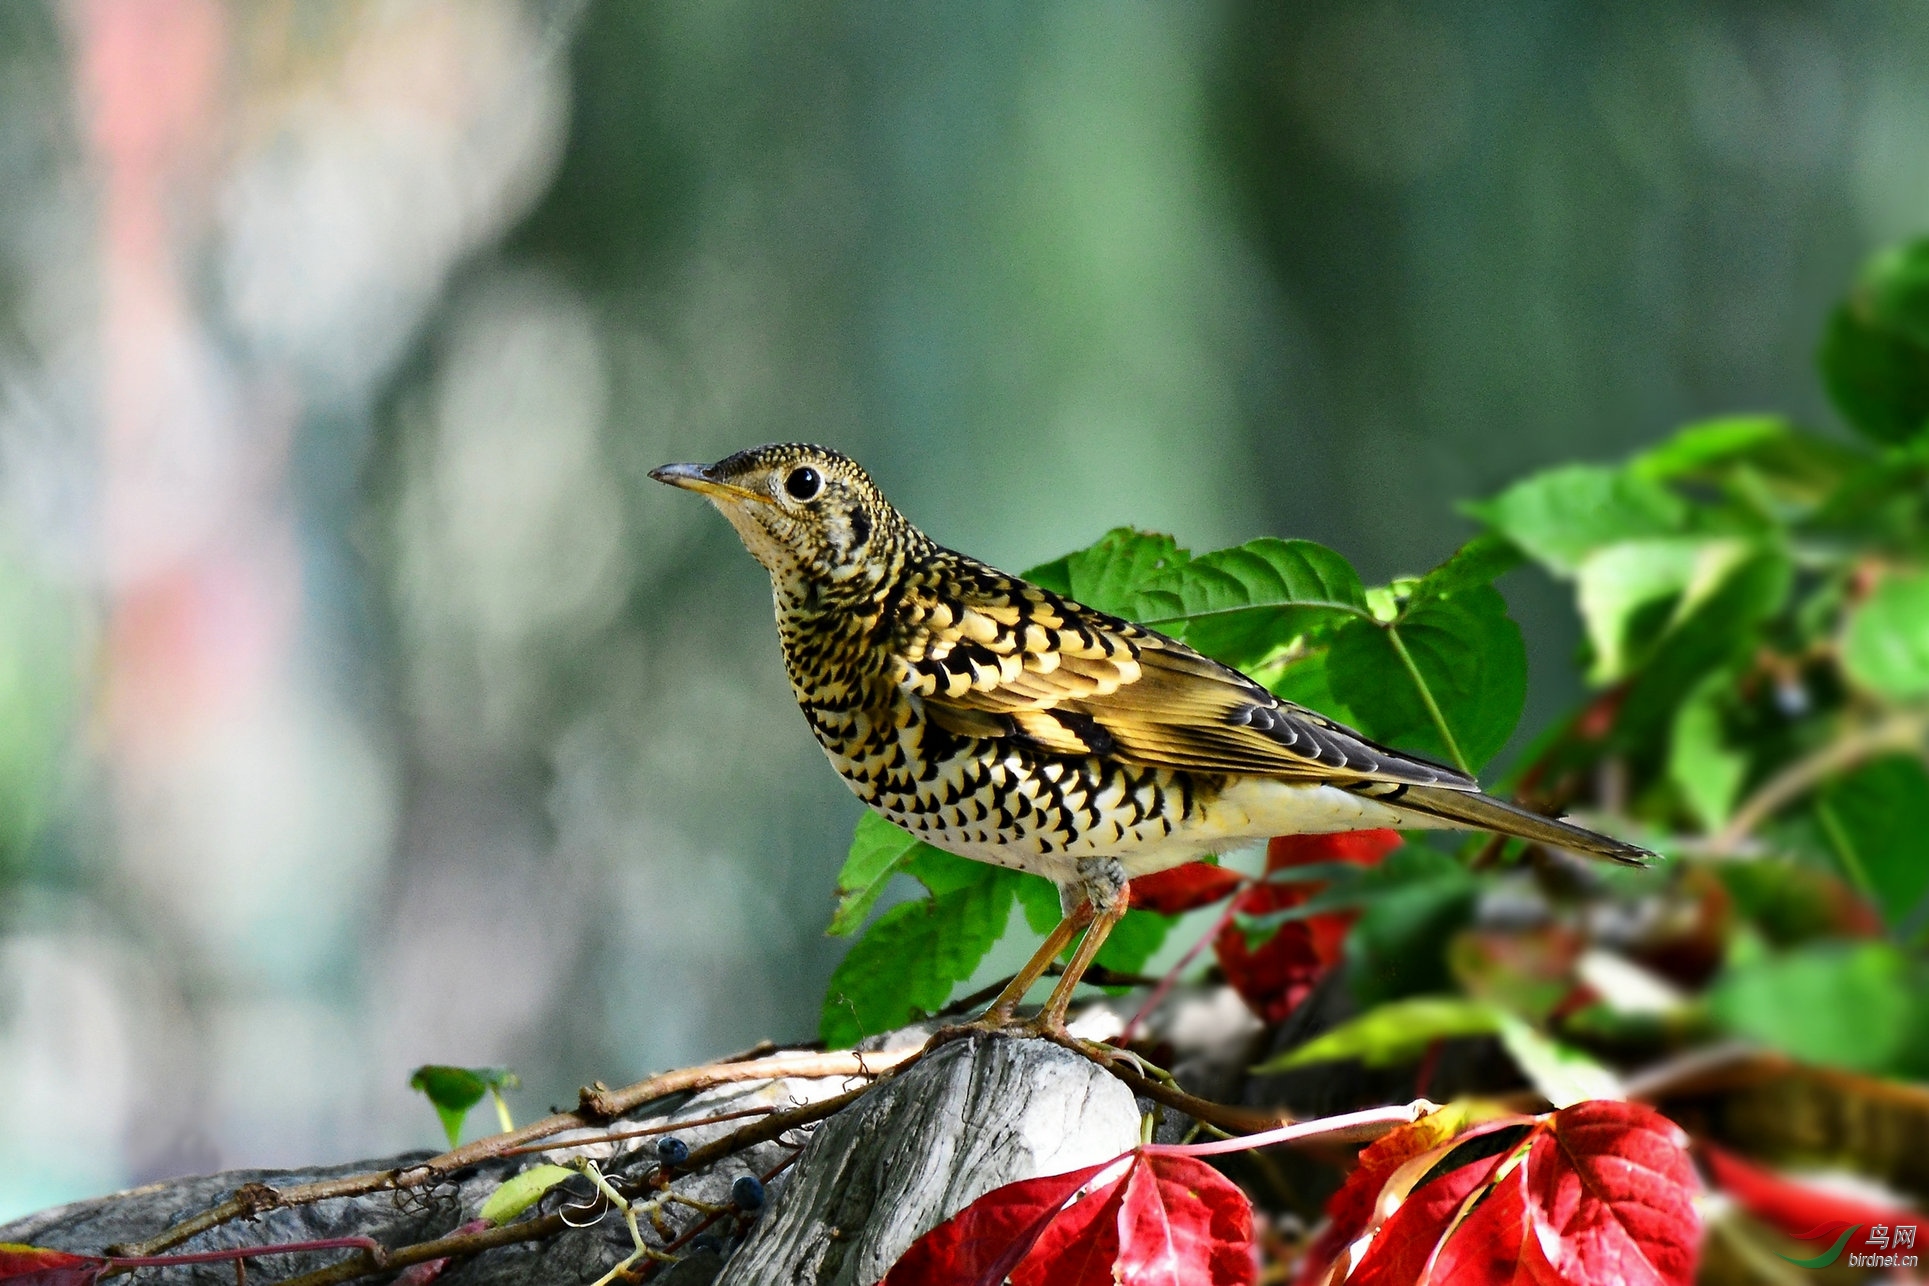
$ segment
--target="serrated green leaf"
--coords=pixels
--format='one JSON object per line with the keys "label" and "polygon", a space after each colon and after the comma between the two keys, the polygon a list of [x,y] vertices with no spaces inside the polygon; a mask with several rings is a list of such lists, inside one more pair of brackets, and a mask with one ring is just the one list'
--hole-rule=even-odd
{"label": "serrated green leaf", "polygon": [[1458,1037],[1496,1034],[1501,1024],[1501,1011],[1489,1003],[1454,995],[1427,995],[1385,1002],[1297,1047],[1250,1069],[1255,1074],[1270,1074],[1313,1063],[1356,1058],[1370,1068],[1394,1066],[1418,1060],[1435,1041]]}
{"label": "serrated green leaf", "polygon": [[1668,772],[1705,832],[1713,833],[1727,822],[1747,773],[1748,756],[1729,746],[1722,722],[1722,699],[1731,686],[1727,675],[1716,673],[1700,684],[1683,704],[1675,717],[1670,736]]}
{"label": "serrated green leaf", "polygon": [[1489,500],[1463,506],[1468,513],[1491,526],[1557,574],[1573,575],[1586,555],[1603,546],[1627,540],[1675,534],[1687,519],[1687,503],[1655,482],[1614,466],[1568,465],[1531,476]]}
{"label": "serrated green leaf", "polygon": [[1010,880],[992,878],[1000,869],[977,864],[986,876],[938,895],[895,906],[876,919],[833,972],[820,1018],[820,1036],[832,1049],[850,1046],[865,1035],[894,1029],[943,1007],[957,982],[969,977],[1006,928],[1015,888]]}
{"label": "serrated green leaf", "polygon": [[1420,596],[1390,625],[1355,618],[1333,633],[1324,664],[1331,689],[1368,736],[1473,772],[1503,747],[1524,710],[1527,661],[1520,629],[1508,616],[1504,598],[1490,585],[1477,584],[1446,594]]}
{"label": "serrated green leaf", "polygon": [[1526,555],[1514,542],[1493,533],[1483,533],[1463,545],[1443,563],[1413,584],[1414,599],[1450,595],[1457,591],[1488,584],[1522,564]]}
{"label": "serrated green leaf", "polygon": [[484,1202],[478,1214],[480,1220],[499,1226],[512,1220],[538,1201],[544,1193],[558,1184],[576,1176],[579,1171],[555,1164],[539,1164],[519,1172],[499,1186]]}
{"label": "serrated green leaf", "polygon": [[1171,536],[1117,527],[1092,546],[1025,573],[1025,578],[1092,608],[1117,615],[1128,614],[1140,588],[1175,567],[1185,564],[1192,557]]}
{"label": "serrated green leaf", "polygon": [[1551,1038],[1512,1013],[1498,1012],[1496,1032],[1504,1048],[1535,1089],[1557,1110],[1586,1100],[1623,1099],[1627,1096],[1620,1080],[1613,1072],[1583,1052]]}
{"label": "serrated green leaf", "polygon": [[1929,771],[1917,757],[1898,754],[1879,758],[1828,784],[1816,797],[1815,807],[1822,829],[1851,883],[1880,908],[1885,921],[1893,927],[1904,922],[1929,893]]}
{"label": "serrated green leaf", "polygon": [[1894,700],[1909,700],[1929,694],[1929,571],[1890,575],[1850,614],[1843,642],[1843,665],[1850,678],[1870,692]]}
{"label": "serrated green leaf", "polygon": [[826,933],[835,936],[847,936],[861,926],[888,885],[892,876],[900,870],[922,842],[875,812],[866,810],[856,825],[850,850],[837,878],[836,892],[838,903]]}
{"label": "serrated green leaf", "polygon": [[1203,653],[1234,666],[1253,666],[1304,632],[1367,613],[1365,591],[1352,567],[1336,552],[1309,541],[1266,538],[1201,555],[1146,582],[1130,604],[1130,614],[1142,623],[1178,636]]}
{"label": "serrated green leaf", "polygon": [[511,1069],[500,1067],[469,1068],[447,1065],[423,1065],[410,1074],[409,1087],[425,1094],[436,1111],[452,1148],[458,1144],[462,1126],[469,1111],[489,1092],[520,1088],[520,1080]]}

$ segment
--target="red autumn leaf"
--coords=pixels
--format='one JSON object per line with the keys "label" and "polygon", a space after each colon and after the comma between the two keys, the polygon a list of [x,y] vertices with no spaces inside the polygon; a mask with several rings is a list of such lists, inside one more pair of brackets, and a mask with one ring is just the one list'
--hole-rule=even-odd
{"label": "red autumn leaf", "polygon": [[[1517,1144],[1427,1179],[1416,1187],[1381,1226],[1355,1268],[1344,1279],[1348,1286],[1408,1286],[1421,1281],[1435,1250],[1473,1196],[1489,1184],[1502,1164],[1519,1149]],[[1438,1150],[1443,1156],[1451,1147]]]}
{"label": "red autumn leaf", "polygon": [[[1351,911],[1332,911],[1284,923],[1263,944],[1253,948],[1240,928],[1229,923],[1214,941],[1215,954],[1228,980],[1256,1014],[1270,1022],[1280,1022],[1298,1006],[1323,971],[1341,959],[1345,938],[1358,914]],[[1376,863],[1404,841],[1398,832],[1386,829],[1332,834],[1281,836],[1268,842],[1267,873],[1315,863],[1344,862],[1365,865]],[[1263,916],[1301,905],[1322,887],[1319,883],[1260,882],[1240,893],[1234,905],[1243,916]]]}
{"label": "red autumn leaf", "polygon": [[1155,1154],[1143,1157],[1127,1178],[1119,1223],[1120,1247],[1113,1277],[1120,1286],[1246,1286],[1256,1278],[1251,1207],[1244,1193],[1205,1162],[1187,1156]]}
{"label": "red autumn leaf", "polygon": [[[991,1191],[918,1239],[886,1276],[881,1286],[994,1286],[1009,1277],[1015,1286],[1248,1286],[1254,1279],[1251,1208],[1242,1191],[1209,1166],[1186,1156],[1141,1150],[1065,1175],[1023,1181]],[[1120,1171],[1070,1205],[1066,1204],[1084,1183],[1123,1161]]]}
{"label": "red autumn leaf", "polygon": [[[1326,1202],[1327,1221],[1309,1247],[1298,1278],[1303,1282],[1319,1280],[1329,1265],[1370,1226],[1383,1193],[1407,1163],[1426,1154],[1444,1155],[1450,1143],[1497,1129],[1530,1122],[1530,1118],[1501,1113],[1498,1108],[1476,1102],[1447,1106],[1387,1133],[1360,1152],[1355,1166],[1339,1190]],[[1423,1178],[1424,1171],[1409,1175],[1408,1184]],[[1408,1193],[1398,1190],[1392,1194],[1404,1201]]]}
{"label": "red autumn leaf", "polygon": [[1119,1216],[1124,1201],[1126,1170],[1064,1209],[1041,1234],[1011,1277],[1012,1286],[1113,1286],[1113,1271],[1120,1249]]}
{"label": "red autumn leaf", "polygon": [[1523,1166],[1526,1202],[1534,1223],[1531,1235],[1562,1280],[1578,1283],[1690,1283],[1694,1278],[1701,1223],[1693,1201],[1701,1186],[1688,1154],[1686,1133],[1651,1107],[1636,1103],[1592,1099],[1546,1117]]}
{"label": "red autumn leaf", "polygon": [[1340,833],[1280,836],[1268,841],[1266,868],[1268,873],[1291,867],[1330,862],[1346,862],[1361,865],[1374,865],[1404,842],[1400,832],[1389,829],[1376,829]]}
{"label": "red autumn leaf", "polygon": [[1854,1197],[1798,1183],[1718,1146],[1704,1143],[1699,1146],[1715,1186],[1731,1195],[1752,1216],[1795,1240],[1810,1240],[1822,1235],[1835,1236],[1847,1227],[1919,1223],[1921,1214],[1877,1205]]}
{"label": "red autumn leaf", "polygon": [[1282,1022],[1304,999],[1326,966],[1316,952],[1305,921],[1288,921],[1255,950],[1237,924],[1228,924],[1214,940],[1214,954],[1228,981],[1257,1015],[1269,1022]]}
{"label": "red autumn leaf", "polygon": [[15,1243],[0,1243],[0,1281],[10,1286],[92,1286],[110,1263],[106,1259]]}
{"label": "red autumn leaf", "polygon": [[1024,1180],[993,1189],[917,1239],[893,1266],[879,1286],[936,1286],[941,1283],[963,1286],[1001,1286],[1080,1187],[1116,1161],[1108,1161],[1062,1174]]}
{"label": "red autumn leaf", "polygon": [[1238,888],[1245,878],[1235,871],[1201,862],[1195,862],[1133,879],[1130,883],[1129,906],[1165,914],[1179,914],[1219,901]]}
{"label": "red autumn leaf", "polygon": [[[1496,1154],[1420,1183],[1384,1223],[1346,1280],[1347,1286],[1399,1286],[1422,1280],[1496,1286],[1507,1283],[1625,1284],[1629,1286],[1685,1286],[1694,1279],[1700,1227],[1693,1201],[1699,1187],[1682,1130],[1646,1105],[1596,1099],[1541,1117],[1530,1134]],[[1402,1164],[1422,1165],[1431,1152]]]}

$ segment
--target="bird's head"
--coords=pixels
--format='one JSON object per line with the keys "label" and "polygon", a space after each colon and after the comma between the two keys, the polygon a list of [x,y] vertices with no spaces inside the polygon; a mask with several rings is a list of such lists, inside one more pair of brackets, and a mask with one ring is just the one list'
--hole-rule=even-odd
{"label": "bird's head", "polygon": [[654,479],[703,494],[733,525],[747,549],[769,572],[778,593],[808,600],[840,589],[864,592],[889,568],[893,546],[910,530],[857,463],[837,451],[809,444],[777,444],[745,450],[710,465],[670,464],[651,471]]}

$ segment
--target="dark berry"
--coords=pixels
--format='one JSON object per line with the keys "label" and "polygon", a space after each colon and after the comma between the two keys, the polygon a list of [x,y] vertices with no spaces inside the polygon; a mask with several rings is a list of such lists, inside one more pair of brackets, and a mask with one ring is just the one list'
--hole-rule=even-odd
{"label": "dark berry", "polygon": [[765,1192],[763,1182],[756,1176],[747,1174],[737,1178],[733,1183],[731,1189],[731,1204],[744,1213],[753,1213],[760,1210],[765,1203]]}
{"label": "dark berry", "polygon": [[684,1141],[674,1136],[664,1136],[656,1143],[656,1153],[659,1161],[666,1166],[681,1165],[688,1158],[690,1149]]}
{"label": "dark berry", "polygon": [[691,1254],[709,1253],[721,1256],[725,1254],[725,1246],[723,1240],[717,1235],[713,1233],[705,1233],[698,1236],[691,1241],[688,1248]]}

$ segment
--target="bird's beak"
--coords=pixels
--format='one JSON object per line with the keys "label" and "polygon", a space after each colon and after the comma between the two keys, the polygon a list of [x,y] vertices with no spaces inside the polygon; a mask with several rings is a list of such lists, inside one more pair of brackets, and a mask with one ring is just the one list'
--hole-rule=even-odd
{"label": "bird's beak", "polygon": [[763,503],[770,503],[770,497],[719,479],[715,475],[711,466],[684,463],[666,465],[652,470],[649,476],[658,481],[719,499],[725,498]]}

